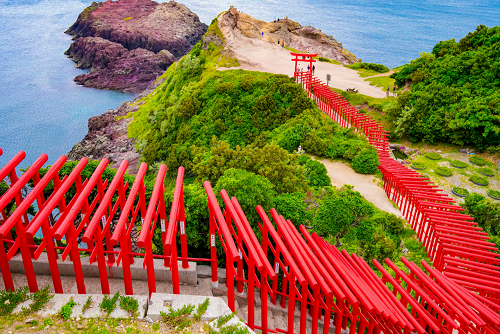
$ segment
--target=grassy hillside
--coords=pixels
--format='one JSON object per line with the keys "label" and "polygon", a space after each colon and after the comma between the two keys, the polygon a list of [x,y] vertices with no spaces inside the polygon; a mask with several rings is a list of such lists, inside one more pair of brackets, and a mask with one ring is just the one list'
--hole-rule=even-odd
{"label": "grassy hillside", "polygon": [[457,43],[454,39],[435,44],[431,54],[425,53],[402,68],[400,72],[393,74],[398,86],[411,82],[411,91],[400,95],[397,102],[386,109],[394,123],[393,134],[400,137],[405,136],[413,142],[423,141],[431,143],[446,142],[458,145],[471,145],[481,149],[489,148],[493,151],[499,150],[500,133],[500,27],[488,28],[482,25]]}

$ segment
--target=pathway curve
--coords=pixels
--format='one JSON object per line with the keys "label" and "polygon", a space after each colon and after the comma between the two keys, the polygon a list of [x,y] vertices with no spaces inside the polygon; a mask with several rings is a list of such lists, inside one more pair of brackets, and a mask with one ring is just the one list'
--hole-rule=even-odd
{"label": "pathway curve", "polygon": [[333,162],[327,159],[321,160],[317,160],[325,165],[333,186],[341,187],[345,184],[353,185],[355,190],[361,193],[365,199],[373,204],[378,208],[383,211],[394,214],[399,217],[404,219],[404,218],[400,210],[395,208],[389,200],[384,191],[381,187],[377,185],[381,181],[373,175],[366,175],[357,173],[348,165],[341,162]]}

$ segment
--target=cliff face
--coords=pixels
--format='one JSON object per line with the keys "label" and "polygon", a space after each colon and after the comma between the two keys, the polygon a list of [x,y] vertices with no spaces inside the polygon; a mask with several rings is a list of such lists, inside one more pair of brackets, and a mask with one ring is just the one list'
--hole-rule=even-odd
{"label": "cliff face", "polygon": [[75,41],[65,53],[78,63],[78,67],[90,69],[90,73],[76,77],[75,82],[90,87],[102,89],[113,89],[136,93],[143,91],[149,83],[158,77],[170,64],[190,51],[193,45],[199,41],[207,29],[207,25],[200,22],[198,16],[192,12],[185,6],[174,1],[160,4],[150,0],[125,0],[113,1],[109,0],[103,3],[93,3],[80,14],[77,21],[65,32],[74,36]]}
{"label": "cliff face", "polygon": [[246,37],[262,40],[262,32],[264,32],[264,39],[271,43],[276,43],[278,40],[285,43],[285,46],[298,50],[307,52],[338,61],[343,64],[352,64],[358,62],[355,56],[350,52],[343,48],[342,44],[329,35],[324,34],[320,30],[310,26],[303,26],[289,19],[282,19],[278,22],[265,22],[254,18],[246,14],[239,12],[233,7],[231,10],[224,13],[219,19],[219,24],[224,34],[240,34]]}

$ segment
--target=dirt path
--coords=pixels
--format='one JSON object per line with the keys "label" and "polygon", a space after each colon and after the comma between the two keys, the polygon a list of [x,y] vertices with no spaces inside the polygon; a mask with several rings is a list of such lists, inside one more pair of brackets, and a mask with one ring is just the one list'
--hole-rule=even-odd
{"label": "dirt path", "polygon": [[[226,38],[226,42],[229,48],[240,62],[241,66],[236,68],[219,68],[223,70],[243,69],[245,70],[266,72],[278,74],[285,74],[289,76],[293,76],[294,68],[294,63],[291,61],[292,57],[289,50],[283,48],[277,44],[271,43],[265,40],[261,40],[254,38],[248,38],[242,35],[238,30],[226,29],[222,29]],[[332,80],[329,84],[332,87],[344,90],[348,87],[356,86],[361,94],[379,98],[385,98],[385,93],[378,87],[372,86],[362,78],[358,76],[358,72],[339,65],[322,62],[315,62],[315,76],[326,83],[326,75],[330,73]],[[307,70],[307,64],[303,63],[302,68]]]}
{"label": "dirt path", "polygon": [[393,207],[392,203],[388,199],[383,189],[377,185],[381,181],[372,175],[365,175],[356,173],[351,167],[341,162],[334,162],[324,159],[326,160],[317,160],[324,164],[328,172],[328,176],[331,178],[332,186],[341,187],[345,184],[353,185],[355,190],[361,193],[367,201],[371,202],[378,208],[383,211],[394,214],[399,217],[403,218],[401,211]]}

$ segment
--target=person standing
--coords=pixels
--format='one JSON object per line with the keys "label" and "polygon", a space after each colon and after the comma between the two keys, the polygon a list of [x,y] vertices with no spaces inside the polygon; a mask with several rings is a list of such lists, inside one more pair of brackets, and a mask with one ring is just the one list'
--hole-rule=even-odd
{"label": "person standing", "polygon": [[314,75],[315,69],[315,65],[313,65],[312,68],[312,72]]}
{"label": "person standing", "polygon": [[278,38],[278,42],[277,42],[279,46],[280,42]]}
{"label": "person standing", "polygon": [[282,48],[284,48],[284,42],[282,40]]}
{"label": "person standing", "polygon": [[262,32],[262,38],[264,36],[264,32]]}
{"label": "person standing", "polygon": [[388,85],[386,93],[386,97],[390,97],[389,96],[390,87]]}
{"label": "person standing", "polygon": [[394,85],[393,90],[393,96],[395,96],[396,85]]}
{"label": "person standing", "polygon": [[310,69],[310,66],[308,64],[307,66],[307,70],[309,73]]}

